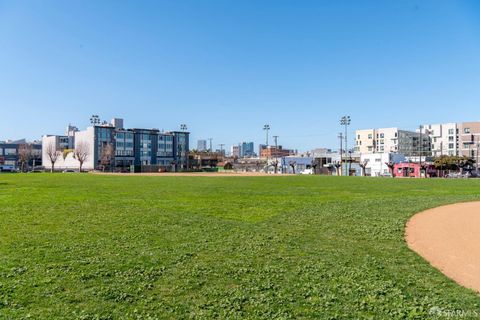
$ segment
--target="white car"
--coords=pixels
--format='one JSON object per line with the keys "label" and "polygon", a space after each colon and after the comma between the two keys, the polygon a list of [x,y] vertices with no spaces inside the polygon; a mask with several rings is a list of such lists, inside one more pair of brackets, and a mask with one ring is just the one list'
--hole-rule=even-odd
{"label": "white car", "polygon": [[313,169],[309,168],[311,169],[306,169],[300,172],[300,174],[312,175],[313,173]]}

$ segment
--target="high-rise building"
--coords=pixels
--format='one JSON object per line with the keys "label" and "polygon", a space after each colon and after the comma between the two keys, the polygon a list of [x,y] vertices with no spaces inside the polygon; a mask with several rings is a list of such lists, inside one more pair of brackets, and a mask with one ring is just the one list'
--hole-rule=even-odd
{"label": "high-rise building", "polygon": [[202,152],[207,151],[207,141],[202,139],[203,140],[197,140],[197,151],[198,151]]}
{"label": "high-rise building", "polygon": [[242,142],[240,146],[240,156],[243,158],[248,157],[252,157],[256,156],[254,149],[254,143],[252,142]]}
{"label": "high-rise building", "polygon": [[241,155],[241,146],[239,145],[232,145],[231,148],[230,152],[232,157],[235,157],[239,158]]}

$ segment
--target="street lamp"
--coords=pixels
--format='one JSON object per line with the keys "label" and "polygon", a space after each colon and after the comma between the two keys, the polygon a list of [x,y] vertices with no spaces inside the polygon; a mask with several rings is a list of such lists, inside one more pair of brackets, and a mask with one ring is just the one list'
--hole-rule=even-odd
{"label": "street lamp", "polygon": [[[350,125],[351,121],[351,120],[350,116],[342,116],[340,120],[340,123],[343,127],[344,125],[344,131],[345,147],[345,151],[348,152],[348,142],[347,138],[348,126]],[[347,163],[345,166],[346,175],[348,176],[349,174],[349,172],[347,172]]]}
{"label": "street lamp", "polygon": [[268,134],[270,129],[270,125],[269,124],[265,124],[263,128],[264,131],[265,129],[266,133],[266,146],[268,146],[268,139],[269,135]]}

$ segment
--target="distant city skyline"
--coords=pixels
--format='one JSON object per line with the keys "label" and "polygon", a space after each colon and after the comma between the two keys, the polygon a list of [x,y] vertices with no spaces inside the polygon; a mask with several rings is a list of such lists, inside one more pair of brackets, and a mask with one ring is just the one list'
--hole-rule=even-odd
{"label": "distant city skyline", "polygon": [[83,1],[79,2],[52,1],[45,3],[29,1],[1,1],[0,9],[0,140],[39,139],[45,134],[61,134],[69,123],[81,128],[88,127],[91,114],[98,114],[102,119],[123,118],[128,127],[155,128],[170,130],[180,129],[180,124],[187,124],[193,149],[197,140],[213,138],[213,148],[218,150],[220,144],[230,146],[243,141],[253,141],[256,146],[265,142],[264,124],[270,124],[270,138],[277,134],[280,145],[304,152],[319,147],[338,149],[337,134],[343,130],[339,122],[342,115],[352,116],[348,144],[353,147],[355,130],[379,127],[413,130],[420,124],[472,121],[480,120],[478,109],[480,98],[480,3],[476,1],[293,1],[260,1],[223,2],[208,0],[177,2],[166,1],[146,2]]}

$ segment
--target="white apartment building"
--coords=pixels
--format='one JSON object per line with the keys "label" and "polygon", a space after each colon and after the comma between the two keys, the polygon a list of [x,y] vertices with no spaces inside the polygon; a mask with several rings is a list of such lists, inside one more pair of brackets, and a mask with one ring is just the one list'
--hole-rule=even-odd
{"label": "white apartment building", "polygon": [[422,126],[422,133],[428,135],[431,139],[431,156],[437,157],[443,155],[448,155],[452,156],[457,154],[458,147],[457,128],[458,127],[456,123],[447,123],[443,124],[428,124]]}
{"label": "white apartment building", "polygon": [[429,155],[431,150],[430,141],[430,136],[411,131],[403,130],[396,128],[380,128],[376,129],[357,130],[355,136],[356,140],[355,145],[355,151],[362,154],[377,153],[395,153],[402,154],[406,156],[423,155]]}

